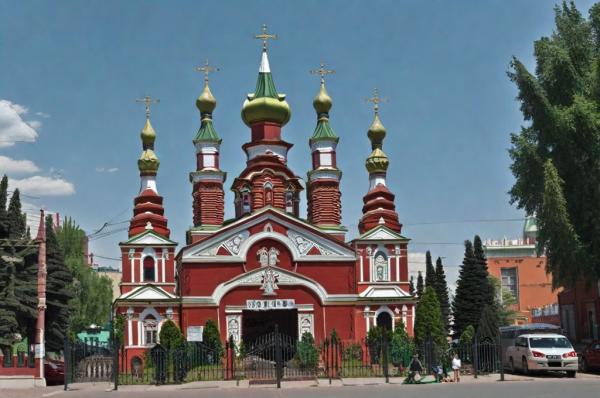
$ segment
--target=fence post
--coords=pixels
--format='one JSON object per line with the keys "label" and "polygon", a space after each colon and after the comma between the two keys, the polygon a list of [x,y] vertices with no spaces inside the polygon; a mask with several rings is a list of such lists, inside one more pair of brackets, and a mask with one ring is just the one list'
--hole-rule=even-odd
{"label": "fence post", "polygon": [[275,334],[275,352],[276,372],[276,376],[277,388],[280,389],[281,387],[282,372],[283,368],[282,359],[282,353],[281,351],[282,347],[281,340],[281,336],[277,331]]}
{"label": "fence post", "polygon": [[114,391],[118,391],[119,366],[119,347],[120,345],[118,339],[114,339],[113,342],[113,369],[114,387]]}
{"label": "fence post", "polygon": [[497,340],[497,351],[500,364],[500,381],[504,381],[505,380],[504,369],[504,361],[503,357],[504,353],[503,353],[501,336],[499,333]]}
{"label": "fence post", "polygon": [[65,337],[64,340],[64,373],[64,391],[68,390],[69,379],[70,369],[70,351],[69,342],[67,337]]}
{"label": "fence post", "polygon": [[478,369],[479,363],[478,365],[479,360],[478,343],[478,338],[476,333],[473,340],[473,362],[474,374],[474,378],[477,379],[478,375]]}
{"label": "fence post", "polygon": [[389,383],[389,371],[388,350],[387,330],[385,327],[383,330],[382,337],[382,341],[381,348],[382,346],[383,366],[383,371],[386,383]]}

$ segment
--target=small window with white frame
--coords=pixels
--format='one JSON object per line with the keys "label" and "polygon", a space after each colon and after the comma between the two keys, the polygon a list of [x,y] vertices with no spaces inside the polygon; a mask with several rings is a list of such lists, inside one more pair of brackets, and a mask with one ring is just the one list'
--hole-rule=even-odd
{"label": "small window with white frame", "polygon": [[387,258],[382,252],[378,252],[374,258],[374,281],[378,282],[389,281],[389,267]]}

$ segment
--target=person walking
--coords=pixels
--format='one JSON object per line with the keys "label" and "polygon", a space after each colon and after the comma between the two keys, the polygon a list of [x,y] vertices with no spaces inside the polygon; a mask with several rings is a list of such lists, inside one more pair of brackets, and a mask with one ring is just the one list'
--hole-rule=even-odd
{"label": "person walking", "polygon": [[418,358],[418,354],[414,354],[411,362],[409,366],[409,373],[407,378],[405,381],[406,384],[410,384],[414,383],[418,381],[416,378],[417,374],[420,377],[421,372],[423,372],[423,367],[421,363]]}
{"label": "person walking", "polygon": [[454,353],[453,359],[452,359],[453,379],[454,382],[460,382],[460,377],[461,361],[457,353]]}

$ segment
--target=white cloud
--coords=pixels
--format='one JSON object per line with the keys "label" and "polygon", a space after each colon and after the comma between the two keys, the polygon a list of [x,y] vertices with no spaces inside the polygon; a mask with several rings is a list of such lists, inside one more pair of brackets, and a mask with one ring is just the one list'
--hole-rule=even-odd
{"label": "white cloud", "polygon": [[103,173],[101,172],[113,173],[117,172],[119,169],[116,167],[107,168],[103,167],[96,167],[96,172],[98,172]]}
{"label": "white cloud", "polygon": [[50,118],[51,116],[51,115],[44,112],[36,112],[35,115],[38,116],[45,118]]}
{"label": "white cloud", "polygon": [[38,136],[37,129],[41,126],[41,122],[37,121],[33,121],[27,122],[23,120],[22,116],[28,112],[27,108],[21,105],[13,103],[10,101],[0,99],[0,148],[13,146],[18,141],[34,142]]}
{"label": "white cloud", "polygon": [[28,160],[17,160],[4,156],[0,155],[0,173],[4,174],[27,173],[34,173],[39,171],[39,169],[32,161]]}
{"label": "white cloud", "polygon": [[72,183],[61,178],[56,178],[41,176],[34,176],[23,179],[9,179],[9,189],[13,189],[17,188],[24,194],[36,196],[67,196],[75,193],[75,189]]}

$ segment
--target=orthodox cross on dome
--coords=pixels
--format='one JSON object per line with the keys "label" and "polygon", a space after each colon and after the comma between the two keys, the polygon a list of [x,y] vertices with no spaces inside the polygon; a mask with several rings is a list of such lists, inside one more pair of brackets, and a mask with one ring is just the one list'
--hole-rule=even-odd
{"label": "orthodox cross on dome", "polygon": [[311,75],[312,74],[319,74],[320,76],[320,80],[321,84],[324,84],[324,76],[330,74],[334,74],[336,71],[332,69],[325,69],[325,65],[321,60],[320,67],[321,68],[314,70],[310,70]]}
{"label": "orthodox cross on dome", "polygon": [[140,99],[136,99],[136,102],[143,103],[145,104],[146,114],[146,118],[149,119],[150,117],[150,107],[152,104],[156,104],[160,102],[160,100],[158,99],[154,99],[147,95],[145,97]]}
{"label": "orthodox cross on dome", "polygon": [[262,33],[260,34],[255,35],[255,39],[258,39],[263,41],[263,51],[266,51],[267,47],[267,43],[269,39],[271,39],[275,40],[278,38],[276,34],[271,34],[267,33],[267,25],[263,23],[262,28]]}
{"label": "orthodox cross on dome", "polygon": [[204,81],[207,83],[209,80],[209,73],[219,71],[221,70],[217,67],[210,66],[209,63],[208,59],[206,59],[205,64],[204,66],[200,67],[196,67],[195,70],[199,72],[203,72],[204,74]]}
{"label": "orthodox cross on dome", "polygon": [[373,97],[364,99],[368,102],[372,102],[374,105],[373,104],[375,114],[378,114],[379,108],[379,104],[383,102],[387,102],[389,98],[385,97],[380,97],[379,94],[379,90],[375,87]]}

